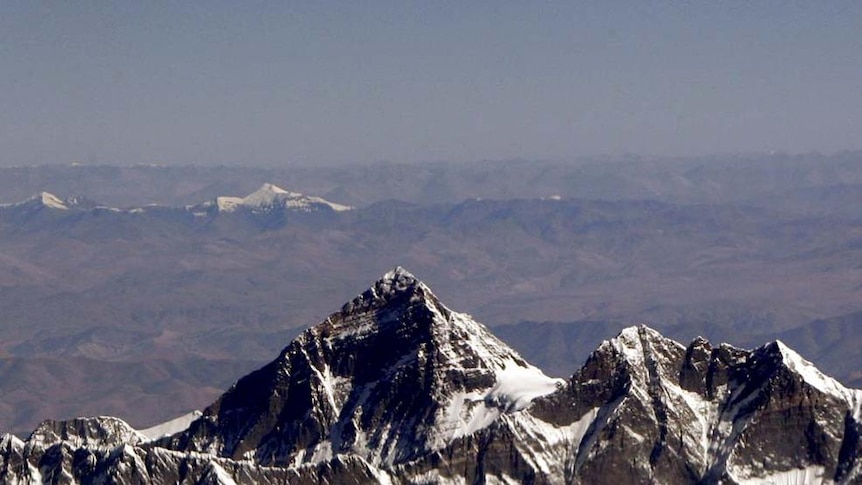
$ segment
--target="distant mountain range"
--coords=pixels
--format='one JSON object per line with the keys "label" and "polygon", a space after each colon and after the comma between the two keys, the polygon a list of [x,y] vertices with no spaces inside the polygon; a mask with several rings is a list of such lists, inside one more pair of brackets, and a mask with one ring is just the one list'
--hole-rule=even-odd
{"label": "distant mountain range", "polygon": [[242,378],[205,409],[138,432],[119,418],[103,417],[44,421],[23,441],[9,434],[0,438],[0,479],[5,483],[309,483],[858,483],[862,480],[862,391],[843,387],[778,340],[749,351],[696,338],[686,347],[645,326],[626,327],[614,338],[601,342],[578,371],[564,380],[547,377],[470,316],[450,310],[426,286],[403,268],[396,268],[321,322],[300,334],[274,360]]}
{"label": "distant mountain range", "polygon": [[457,203],[472,198],[495,199],[535,199],[559,196],[565,199],[622,200],[654,200],[678,204],[732,204],[761,207],[800,214],[838,216],[861,218],[858,209],[862,184],[862,151],[824,155],[815,153],[794,155],[780,154],[729,155],[694,158],[663,159],[640,157],[601,158],[562,162],[519,160],[454,163],[407,164],[388,162],[361,165],[256,167],[241,166],[223,167],[154,165],[50,165],[27,167],[0,167],[0,201],[18,201],[41,191],[71,195],[86,195],[112,207],[131,207],[152,204],[179,206],[195,204],[221,196],[252,193],[264,181],[271,181],[280,186],[357,207],[394,199],[421,205]]}
{"label": "distant mountain range", "polygon": [[[258,214],[287,211],[298,212],[314,212],[324,210],[339,212],[351,210],[353,207],[333,203],[319,197],[311,197],[288,191],[269,183],[265,183],[256,191],[243,197],[229,196],[218,196],[214,200],[183,207],[182,210],[188,211],[197,216],[206,216],[212,213],[232,213],[245,211]],[[78,197],[61,198],[48,192],[41,192],[23,201],[9,204],[0,204],[0,209],[13,218],[21,212],[29,214],[40,209],[66,211],[105,211],[138,214],[149,211],[158,211],[168,209],[168,207],[152,204],[147,206],[122,209],[101,205],[89,199]]]}

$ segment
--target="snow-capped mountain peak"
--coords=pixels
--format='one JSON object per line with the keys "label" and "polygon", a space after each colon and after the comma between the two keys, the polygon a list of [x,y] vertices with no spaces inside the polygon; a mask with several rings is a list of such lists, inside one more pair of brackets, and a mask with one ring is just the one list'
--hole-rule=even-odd
{"label": "snow-capped mountain peak", "polygon": [[428,303],[439,307],[437,310],[448,314],[449,310],[442,306],[428,287],[414,276],[410,272],[399,266],[385,274],[362,293],[344,305],[341,311],[343,314],[360,311],[366,311],[370,309],[387,305],[392,300],[399,297],[404,297],[416,299],[426,299]]}
{"label": "snow-capped mountain peak", "polygon": [[264,183],[258,190],[242,198],[242,204],[251,207],[265,207],[273,205],[279,200],[285,198],[295,199],[303,197],[302,194],[290,192],[270,183]]}
{"label": "snow-capped mountain peak", "polygon": [[217,197],[215,204],[219,212],[233,212],[241,208],[256,212],[269,211],[275,209],[309,212],[323,209],[339,212],[353,209],[348,206],[330,202],[320,197],[306,196],[302,194],[288,191],[270,183],[264,183],[259,189],[243,197],[223,196]]}
{"label": "snow-capped mountain peak", "polygon": [[[468,315],[448,310],[426,286],[403,268],[396,268],[318,325],[310,328],[289,345],[277,360],[238,383],[215,404],[204,411],[203,418],[175,441],[197,451],[213,451],[233,458],[252,456],[266,464],[315,463],[341,453],[353,453],[373,464],[396,464],[444,447],[454,438],[469,435],[492,425],[499,417],[525,410],[534,399],[556,391],[564,382],[549,378],[529,364]],[[276,418],[288,408],[291,414],[315,416],[314,421],[293,422],[288,428]],[[237,426],[237,418],[250,424]]]}
{"label": "snow-capped mountain peak", "polygon": [[636,326],[631,326],[624,329],[614,338],[603,345],[611,347],[625,358],[630,363],[637,366],[643,365],[645,357],[652,347],[658,346],[663,347],[669,346],[677,351],[683,351],[684,347],[680,344],[664,337],[657,331],[645,325],[641,324]]}
{"label": "snow-capped mountain peak", "polygon": [[35,206],[58,210],[69,210],[69,201],[61,199],[61,198],[51,193],[44,191],[42,191],[25,200],[16,203],[0,204],[0,207],[31,207]]}
{"label": "snow-capped mountain peak", "polygon": [[378,294],[388,294],[399,291],[403,291],[409,287],[417,285],[426,286],[421,282],[411,273],[401,266],[397,267],[383,275],[370,289],[374,290]]}

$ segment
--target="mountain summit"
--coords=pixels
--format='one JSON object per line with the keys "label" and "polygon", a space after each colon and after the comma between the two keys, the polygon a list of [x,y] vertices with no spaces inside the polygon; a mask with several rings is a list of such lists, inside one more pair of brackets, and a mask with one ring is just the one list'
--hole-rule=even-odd
{"label": "mountain summit", "polygon": [[[206,452],[236,459],[253,458],[262,464],[283,466],[322,462],[340,454],[355,454],[375,465],[407,462],[446,446],[453,439],[489,426],[502,414],[517,412],[527,406],[533,398],[553,392],[564,382],[546,377],[467,315],[453,312],[440,303],[428,287],[402,268],[396,268],[323,322],[305,331],[270,364],[243,379],[204,412],[204,417],[172,442],[182,450]],[[305,416],[311,419],[295,420],[295,416]]]}
{"label": "mountain summit", "polygon": [[319,197],[308,196],[298,193],[290,192],[270,183],[264,183],[258,190],[244,197],[221,196],[216,198],[215,205],[219,212],[233,212],[241,208],[257,212],[270,211],[276,209],[310,212],[324,209],[338,212],[352,209],[351,207],[330,202]]}
{"label": "mountain summit", "polygon": [[7,483],[40,483],[68,478],[79,483],[540,483],[861,483],[862,475],[862,392],[843,387],[778,341],[749,351],[697,338],[686,347],[643,325],[630,327],[600,345],[568,382],[549,378],[492,335],[484,325],[443,305],[425,284],[400,266],[289,344],[274,361],[243,378],[199,415],[190,415],[155,428],[160,432],[137,432],[115,417],[44,422],[26,443],[8,434],[0,440],[0,481]]}

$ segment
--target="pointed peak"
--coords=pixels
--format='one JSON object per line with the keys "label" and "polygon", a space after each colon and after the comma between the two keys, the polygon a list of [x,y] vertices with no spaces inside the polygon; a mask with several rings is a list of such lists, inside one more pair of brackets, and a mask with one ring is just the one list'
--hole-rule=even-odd
{"label": "pointed peak", "polygon": [[415,290],[419,287],[433,297],[433,295],[428,287],[411,273],[401,266],[397,267],[386,273],[372,285],[370,289],[379,297],[383,297]]}
{"label": "pointed peak", "polygon": [[377,283],[381,283],[392,286],[405,285],[411,285],[420,281],[410,272],[401,266],[396,266],[394,269],[387,272],[379,279]]}
{"label": "pointed peak", "polygon": [[290,192],[270,183],[264,183],[259,189],[241,199],[241,203],[244,205],[253,206],[262,206],[271,205],[281,198],[293,198],[302,197],[301,194]]}
{"label": "pointed peak", "polygon": [[64,201],[57,196],[51,193],[45,191],[41,191],[29,200],[34,200],[38,202],[42,205],[46,207],[61,210],[68,210],[69,208]]}
{"label": "pointed peak", "polygon": [[701,346],[702,345],[711,345],[711,344],[708,339],[702,336],[698,335],[691,341],[691,345]]}
{"label": "pointed peak", "polygon": [[337,212],[352,210],[353,208],[349,206],[333,203],[319,197],[307,196],[300,193],[288,191],[271,183],[264,183],[255,191],[243,197],[225,196],[216,197],[215,204],[220,212],[233,212],[242,207],[254,211],[268,211],[274,209],[282,209],[290,211],[309,212],[325,209]]}
{"label": "pointed peak", "polygon": [[291,193],[271,183],[265,183],[254,193],[259,193],[264,192],[262,193],[285,194]]}
{"label": "pointed peak", "polygon": [[10,432],[0,436],[0,452],[7,451],[7,452],[11,449],[18,450],[22,450],[25,445],[24,441],[14,435],[13,436]]}
{"label": "pointed peak", "polygon": [[775,359],[792,372],[802,378],[805,382],[824,393],[843,397],[847,396],[849,392],[847,388],[832,378],[824,374],[812,363],[804,358],[795,351],[779,340],[775,340],[766,344],[753,352],[765,354]]}
{"label": "pointed peak", "polygon": [[658,351],[669,355],[676,352],[685,352],[685,346],[664,336],[656,330],[644,324],[626,327],[613,339],[604,341],[597,351],[611,350],[633,365],[637,366],[642,364],[647,353]]}
{"label": "pointed peak", "polygon": [[767,344],[767,345],[773,347],[779,351],[782,355],[787,356],[795,355],[798,356],[798,354],[780,340],[776,340]]}
{"label": "pointed peak", "polygon": [[[520,412],[538,398],[562,389],[564,381],[547,377],[469,316],[446,309],[422,282],[401,266],[384,273],[369,289],[322,322],[307,329],[285,349],[274,364],[239,381],[219,402],[208,409],[202,422],[216,423],[224,416],[229,417],[225,434],[212,441],[244,456],[252,446],[267,463],[318,463],[323,449],[328,457],[348,450],[375,464],[405,462],[446,446],[449,440],[469,435],[494,424],[502,415]],[[252,415],[244,408],[250,394],[254,400],[285,406],[287,397],[261,384],[260,374],[290,391],[296,417],[313,415],[320,420],[316,428],[332,434],[309,438],[296,427],[282,425],[270,411],[275,405],[254,406],[263,414]],[[176,438],[195,447],[210,447],[210,443],[184,438],[197,432],[193,426]],[[260,441],[265,426],[283,443],[277,445]],[[237,415],[252,424],[238,423],[240,432],[235,432]],[[365,443],[384,443],[372,449]],[[307,397],[293,398],[300,393],[308,393]],[[281,449],[275,456],[268,450]]]}
{"label": "pointed peak", "polygon": [[696,351],[704,352],[708,353],[712,351],[713,347],[712,343],[709,340],[702,336],[697,336],[690,342],[686,348],[687,353],[690,353]]}
{"label": "pointed peak", "polygon": [[639,341],[644,339],[651,340],[665,340],[666,338],[661,333],[645,324],[640,324],[623,328],[613,340],[619,340],[624,342],[631,341]]}
{"label": "pointed peak", "polygon": [[795,351],[790,348],[780,340],[774,340],[763,345],[755,350],[767,355],[772,356],[778,360],[783,362],[796,360],[802,358]]}
{"label": "pointed peak", "polygon": [[365,291],[350,302],[345,305],[342,311],[349,312],[358,309],[365,309],[385,305],[399,297],[406,295],[411,302],[415,296],[431,301],[437,301],[431,290],[411,273],[399,265],[382,276]]}

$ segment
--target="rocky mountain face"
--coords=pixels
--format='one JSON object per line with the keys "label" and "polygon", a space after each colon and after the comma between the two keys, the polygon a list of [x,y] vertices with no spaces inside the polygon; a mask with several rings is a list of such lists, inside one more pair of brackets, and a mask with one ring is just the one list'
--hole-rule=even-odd
{"label": "rocky mountain face", "polygon": [[[172,438],[169,447],[186,451],[207,452],[236,459],[251,458],[262,464],[282,466],[318,462],[339,454],[354,454],[375,465],[409,462],[447,445],[450,440],[490,425],[500,414],[524,407],[533,396],[554,392],[558,383],[530,365],[468,316],[454,313],[441,304],[426,286],[401,269],[390,273],[327,320],[301,334],[273,363],[242,379],[204,413],[204,418],[195,422],[189,430]],[[311,419],[295,420],[294,416],[305,416]]]}
{"label": "rocky mountain face", "polygon": [[588,433],[580,440],[573,458],[575,481],[586,483],[616,480],[659,483],[830,483],[859,482],[860,434],[860,391],[849,390],[826,376],[777,340],[749,352],[723,344],[717,347],[700,338],[685,347],[644,326],[626,328],[614,340],[603,342],[571,380],[567,390],[537,402],[531,412],[553,419],[568,408],[574,417],[595,412]]}
{"label": "rocky mountain face", "polygon": [[9,434],[0,439],[0,483],[181,483],[185,484],[288,483],[862,483],[862,392],[845,388],[778,341],[749,351],[696,339],[686,347],[645,326],[630,327],[600,345],[569,380],[550,379],[491,334],[485,326],[444,306],[427,286],[399,267],[319,324],[302,333],[269,364],[239,380],[202,414],[139,433],[117,418],[83,418],[43,422],[25,442]]}

